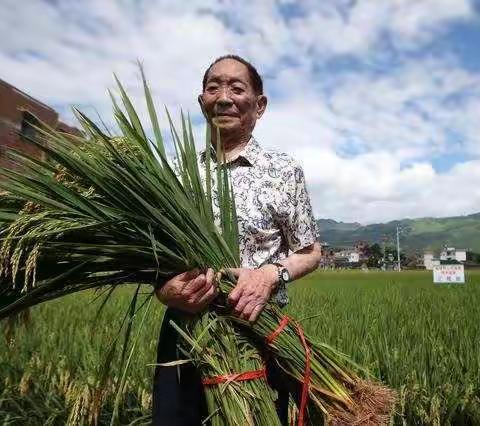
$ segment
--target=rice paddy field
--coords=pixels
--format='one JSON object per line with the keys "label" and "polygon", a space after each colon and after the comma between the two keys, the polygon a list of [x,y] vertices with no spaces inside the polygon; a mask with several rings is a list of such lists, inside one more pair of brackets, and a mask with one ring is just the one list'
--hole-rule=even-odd
{"label": "rice paddy field", "polygon": [[[351,355],[355,360],[398,391],[398,401],[392,425],[480,425],[480,271],[467,271],[467,283],[463,285],[433,285],[431,271],[379,272],[344,271],[339,272],[317,272],[293,284],[290,290],[291,302],[287,311],[301,320],[307,332]],[[121,372],[113,365],[111,376],[102,381],[101,368],[127,306],[132,289],[121,289],[112,299],[100,317],[95,317],[99,303],[94,301],[93,293],[76,294],[32,309],[28,325],[20,323],[8,332],[8,340],[0,335],[0,425],[88,424],[96,420],[100,424],[109,424],[114,403],[113,384]],[[151,407],[151,385],[157,340],[163,312],[159,303],[153,310],[140,334],[138,347],[129,374],[128,383],[122,399],[120,416],[122,424],[148,424]],[[98,400],[102,400],[100,409],[96,409]]]}

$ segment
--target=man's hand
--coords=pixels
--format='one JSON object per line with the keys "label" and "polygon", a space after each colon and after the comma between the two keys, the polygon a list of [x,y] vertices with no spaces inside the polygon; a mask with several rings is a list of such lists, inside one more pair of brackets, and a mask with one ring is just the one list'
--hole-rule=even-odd
{"label": "man's hand", "polygon": [[191,314],[197,313],[205,309],[212,300],[217,296],[218,292],[214,277],[214,270],[208,269],[206,273],[202,273],[197,269],[180,274],[172,278],[156,291],[157,296],[160,301],[169,307],[175,308]]}
{"label": "man's hand", "polygon": [[251,322],[255,321],[269,300],[278,280],[277,269],[276,265],[266,265],[258,269],[236,268],[228,269],[234,276],[238,278],[236,286],[229,294],[228,299],[233,308],[234,313],[240,317]]}

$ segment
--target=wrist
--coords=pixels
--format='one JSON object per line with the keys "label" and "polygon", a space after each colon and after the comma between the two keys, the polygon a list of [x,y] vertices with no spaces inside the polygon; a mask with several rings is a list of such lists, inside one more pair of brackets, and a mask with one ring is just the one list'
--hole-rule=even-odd
{"label": "wrist", "polygon": [[275,291],[278,287],[279,282],[278,269],[276,265],[272,264],[267,264],[261,267],[261,268],[267,275],[267,281],[270,285],[272,291]]}
{"label": "wrist", "polygon": [[276,267],[277,271],[277,290],[280,288],[286,289],[286,284],[290,282],[291,280],[291,276],[289,271],[287,267],[283,264],[278,262],[275,262],[272,264]]}

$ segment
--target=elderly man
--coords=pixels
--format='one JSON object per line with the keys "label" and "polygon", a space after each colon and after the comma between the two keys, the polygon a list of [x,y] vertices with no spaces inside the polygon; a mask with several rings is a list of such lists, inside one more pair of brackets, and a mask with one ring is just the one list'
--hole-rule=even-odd
{"label": "elderly man", "polygon": [[[241,268],[233,270],[239,281],[228,297],[235,314],[249,321],[254,321],[270,298],[282,306],[288,303],[286,284],[312,271],[319,264],[320,252],[315,225],[301,167],[286,154],[263,149],[251,135],[257,120],[262,117],[267,105],[261,77],[251,64],[239,56],[229,55],[216,59],[204,74],[203,92],[198,98],[206,119],[219,131],[234,189],[240,237]],[[199,376],[193,366],[188,364],[177,368],[157,366],[154,382],[153,421],[155,425],[182,426],[199,426],[205,415],[203,392]],[[168,307],[162,328],[158,351],[158,364],[178,359],[176,333],[168,324],[168,319],[174,319],[179,312],[197,313],[205,309],[217,294],[212,270],[205,271],[189,271],[169,279],[157,293],[158,298]],[[282,387],[276,371],[269,376],[269,383],[279,391],[278,409],[282,422],[287,422],[288,394]],[[199,162],[205,163],[205,153],[200,153]],[[213,131],[212,142],[214,147],[217,131]]]}

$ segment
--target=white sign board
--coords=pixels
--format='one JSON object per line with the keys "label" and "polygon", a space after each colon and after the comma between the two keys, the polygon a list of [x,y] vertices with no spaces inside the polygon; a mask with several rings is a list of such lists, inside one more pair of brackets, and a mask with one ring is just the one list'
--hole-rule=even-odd
{"label": "white sign board", "polygon": [[446,264],[442,265],[433,265],[433,279],[434,283],[465,283],[464,265],[460,264]]}

